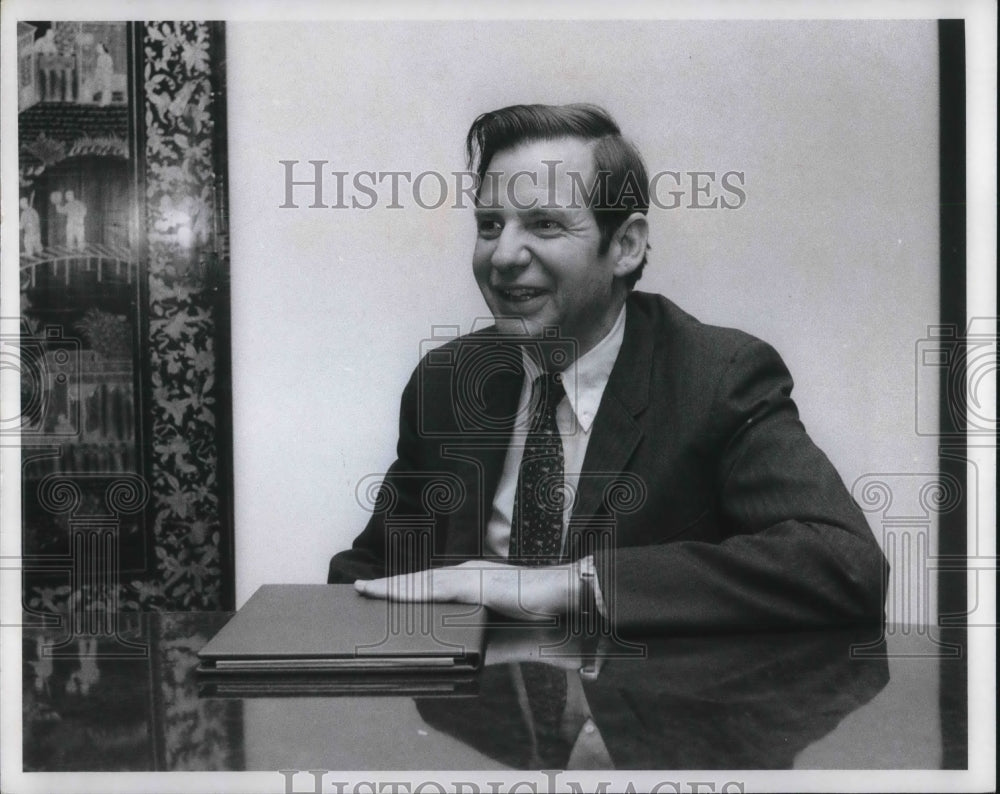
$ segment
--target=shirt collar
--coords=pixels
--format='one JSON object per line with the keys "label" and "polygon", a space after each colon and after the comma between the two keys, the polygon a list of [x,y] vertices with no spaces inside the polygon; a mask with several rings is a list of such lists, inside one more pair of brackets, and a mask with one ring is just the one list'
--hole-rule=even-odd
{"label": "shirt collar", "polygon": [[[568,402],[582,431],[589,432],[623,342],[626,310],[623,305],[611,329],[596,345],[562,371],[563,384]],[[527,353],[523,352],[525,370],[529,378],[538,373],[538,367]]]}

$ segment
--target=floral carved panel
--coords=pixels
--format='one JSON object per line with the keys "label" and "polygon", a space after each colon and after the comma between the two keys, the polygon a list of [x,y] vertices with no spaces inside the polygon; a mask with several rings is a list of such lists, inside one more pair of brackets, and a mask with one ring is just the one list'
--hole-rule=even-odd
{"label": "floral carved panel", "polygon": [[211,29],[208,22],[146,22],[144,40],[145,138],[149,305],[148,344],[152,403],[151,430],[155,549],[161,575],[145,595],[156,603],[170,609],[219,609],[225,598],[222,545],[224,506],[220,504],[218,419],[215,339],[217,335],[216,296],[205,276],[217,263],[221,244],[218,215],[216,165],[219,160],[214,132],[218,110],[212,78]]}

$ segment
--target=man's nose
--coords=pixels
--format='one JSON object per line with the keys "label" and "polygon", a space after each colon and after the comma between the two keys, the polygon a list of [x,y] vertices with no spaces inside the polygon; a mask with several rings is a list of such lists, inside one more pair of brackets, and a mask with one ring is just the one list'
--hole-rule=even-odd
{"label": "man's nose", "polygon": [[491,263],[495,268],[502,269],[517,267],[525,267],[530,264],[531,254],[526,246],[522,232],[508,223],[501,232],[492,253]]}

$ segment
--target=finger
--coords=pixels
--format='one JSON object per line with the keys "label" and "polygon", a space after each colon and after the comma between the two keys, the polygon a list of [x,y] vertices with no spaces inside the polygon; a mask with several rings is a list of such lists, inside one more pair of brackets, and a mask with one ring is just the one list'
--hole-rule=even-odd
{"label": "finger", "polygon": [[386,579],[379,579],[375,580],[355,580],[354,587],[357,592],[366,597],[385,599],[388,597],[388,589],[386,585]]}
{"label": "finger", "polygon": [[419,602],[427,600],[433,600],[433,589],[431,585],[431,574],[427,572],[416,572],[418,573],[407,574],[391,577],[385,580],[388,596],[391,600],[403,602]]}
{"label": "finger", "polygon": [[425,584],[419,575],[409,574],[370,580],[358,580],[355,584],[356,590],[367,597],[402,602],[424,601]]}

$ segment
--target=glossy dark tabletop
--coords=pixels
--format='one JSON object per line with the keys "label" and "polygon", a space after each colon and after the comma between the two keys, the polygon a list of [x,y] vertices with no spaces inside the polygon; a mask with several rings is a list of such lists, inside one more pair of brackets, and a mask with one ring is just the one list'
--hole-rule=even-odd
{"label": "glossy dark tabletop", "polygon": [[52,628],[24,630],[23,734],[25,771],[360,769],[931,769],[964,765],[966,738],[964,693],[949,693],[950,681],[964,681],[964,660],[921,630],[889,627],[882,640],[876,630],[644,638],[641,658],[627,646],[604,645],[605,655],[582,673],[576,647],[557,648],[548,634],[522,630],[490,630],[485,666],[471,681],[437,681],[425,692],[419,685],[402,692],[219,694],[196,675],[197,651],[229,619],[227,614],[121,615],[117,637],[80,641]]}

